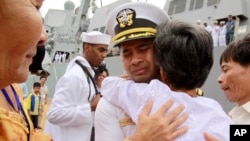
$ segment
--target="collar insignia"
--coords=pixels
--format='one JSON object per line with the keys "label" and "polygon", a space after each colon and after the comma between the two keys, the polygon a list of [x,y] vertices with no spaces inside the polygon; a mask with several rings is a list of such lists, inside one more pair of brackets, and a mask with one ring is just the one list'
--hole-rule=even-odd
{"label": "collar insignia", "polygon": [[123,28],[127,26],[131,26],[133,23],[134,18],[135,20],[135,15],[136,15],[134,10],[132,9],[124,9],[118,13],[116,17],[117,20],[120,26],[120,28]]}

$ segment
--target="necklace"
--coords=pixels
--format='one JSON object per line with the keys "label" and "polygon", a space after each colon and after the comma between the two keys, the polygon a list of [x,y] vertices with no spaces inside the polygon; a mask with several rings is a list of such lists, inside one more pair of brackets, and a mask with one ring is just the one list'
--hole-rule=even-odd
{"label": "necklace", "polygon": [[9,96],[7,92],[4,88],[2,89],[1,90],[5,98],[9,104],[16,112],[20,113],[21,111],[21,105],[18,97],[17,94],[12,85],[9,87],[11,87],[13,94],[14,92],[15,99],[18,109],[17,111]]}

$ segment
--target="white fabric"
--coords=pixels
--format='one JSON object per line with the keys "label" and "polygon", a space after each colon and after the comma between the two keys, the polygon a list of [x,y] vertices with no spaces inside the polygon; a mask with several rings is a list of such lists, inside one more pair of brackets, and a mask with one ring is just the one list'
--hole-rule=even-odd
{"label": "white fabric", "polygon": [[219,45],[219,26],[213,26],[211,34],[213,39],[213,43],[214,47],[218,47]]}
{"label": "white fabric", "polygon": [[42,84],[40,90],[41,96],[42,104],[44,104],[46,96],[47,95],[48,96],[49,91],[47,86],[45,83],[43,86]]}
{"label": "white fabric", "polygon": [[225,21],[220,21],[220,24],[225,24]]}
{"label": "white fabric", "polygon": [[[94,72],[87,61],[82,56],[77,56],[69,62],[64,75],[58,80],[55,90],[55,93],[53,97],[50,109],[47,115],[47,121],[45,129],[45,132],[49,133],[52,137],[54,141],[90,141],[91,132],[93,124],[93,118],[89,101],[88,102],[89,90],[89,85],[85,74],[82,69],[79,65],[74,62],[77,58],[81,63],[87,67],[92,76],[94,76]],[[91,89],[91,101],[95,94],[94,85],[90,81]]]}
{"label": "white fabric", "polygon": [[245,103],[245,104],[241,106],[237,106],[232,109],[229,113],[229,114],[231,117],[236,123],[237,124],[250,124],[250,102],[249,102]]}
{"label": "white fabric", "polygon": [[82,36],[82,41],[88,43],[96,44],[100,44],[109,45],[111,40],[111,36],[106,34],[104,34],[98,31],[93,31],[86,33],[87,32],[83,32],[81,36]]}
{"label": "white fabric", "polygon": [[212,32],[212,27],[210,25],[206,25],[208,26],[204,28],[210,33]]}
{"label": "white fabric", "polygon": [[123,110],[116,106],[108,102],[106,99],[102,98],[101,98],[97,106],[97,108],[95,114],[95,133],[96,131],[95,137],[95,141],[123,141],[125,137],[129,137],[133,135],[135,131],[135,125],[129,125],[122,127],[121,126],[119,122],[121,120],[125,118],[125,113]]}
{"label": "white fabric", "polygon": [[187,133],[177,139],[177,141],[204,141],[203,132],[208,131],[206,132],[210,133],[215,136],[220,140],[225,141],[229,141],[229,125],[233,123],[229,116],[225,113],[220,105],[215,101],[211,99],[203,97],[192,97],[184,93],[171,91],[168,86],[164,84],[158,80],[152,80],[149,84],[143,83],[134,83],[133,81],[125,80],[121,78],[117,77],[108,77],[103,81],[102,85],[101,92],[106,99],[115,105],[120,107],[129,115],[130,115],[133,121],[137,122],[138,117],[148,98],[152,99],[154,104],[152,108],[151,114],[157,111],[157,109],[169,99],[173,99],[175,103],[171,108],[172,109],[178,105],[182,103],[185,107],[185,111],[189,113],[189,118],[184,124],[189,126],[189,129]]}
{"label": "white fabric", "polygon": [[226,45],[226,26],[225,25],[222,27],[220,27],[219,36],[219,47],[227,46]]}

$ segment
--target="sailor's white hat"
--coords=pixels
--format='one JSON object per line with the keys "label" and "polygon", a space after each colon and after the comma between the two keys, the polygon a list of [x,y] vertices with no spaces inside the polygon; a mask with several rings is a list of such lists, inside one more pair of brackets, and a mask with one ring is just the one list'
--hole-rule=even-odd
{"label": "sailor's white hat", "polygon": [[201,23],[201,20],[197,20],[196,23]]}
{"label": "sailor's white hat", "polygon": [[168,16],[165,11],[154,5],[144,2],[130,2],[120,6],[109,12],[107,19],[107,28],[108,32],[113,38],[112,40],[115,46],[123,42],[130,40],[144,38],[150,38],[155,37],[156,31],[156,26],[165,21],[169,21],[170,20]]}
{"label": "sailor's white hat", "polygon": [[100,44],[109,45],[111,40],[111,36],[106,34],[104,34],[98,31],[92,31],[90,32],[83,32],[81,36],[82,38],[82,42],[94,44]]}
{"label": "sailor's white hat", "polygon": [[220,21],[220,24],[225,24],[225,21]]}

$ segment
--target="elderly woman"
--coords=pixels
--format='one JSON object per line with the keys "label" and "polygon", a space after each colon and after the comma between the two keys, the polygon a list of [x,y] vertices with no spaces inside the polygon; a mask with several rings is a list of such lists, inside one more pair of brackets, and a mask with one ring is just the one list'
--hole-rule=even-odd
{"label": "elderly woman", "polygon": [[221,74],[218,78],[218,83],[219,81],[220,86],[228,100],[237,103],[237,106],[230,111],[229,114],[234,121],[238,124],[250,124],[250,89],[249,85],[250,81],[250,34],[248,34],[241,40],[232,42],[225,50],[221,56],[220,61],[221,70]]}
{"label": "elderly woman", "polygon": [[[31,130],[29,127],[33,125],[28,126],[28,119],[21,105],[16,92],[11,84],[24,82],[28,78],[29,72],[29,66],[31,65],[33,57],[35,56],[37,50],[37,46],[44,44],[47,38],[47,36],[43,28],[42,21],[39,13],[39,9],[44,1],[42,0],[0,0],[0,32],[1,30],[0,39],[0,90],[0,130],[1,132],[0,137],[0,141],[19,140],[32,140],[32,137],[29,136]],[[40,135],[36,140],[41,139]]]}

